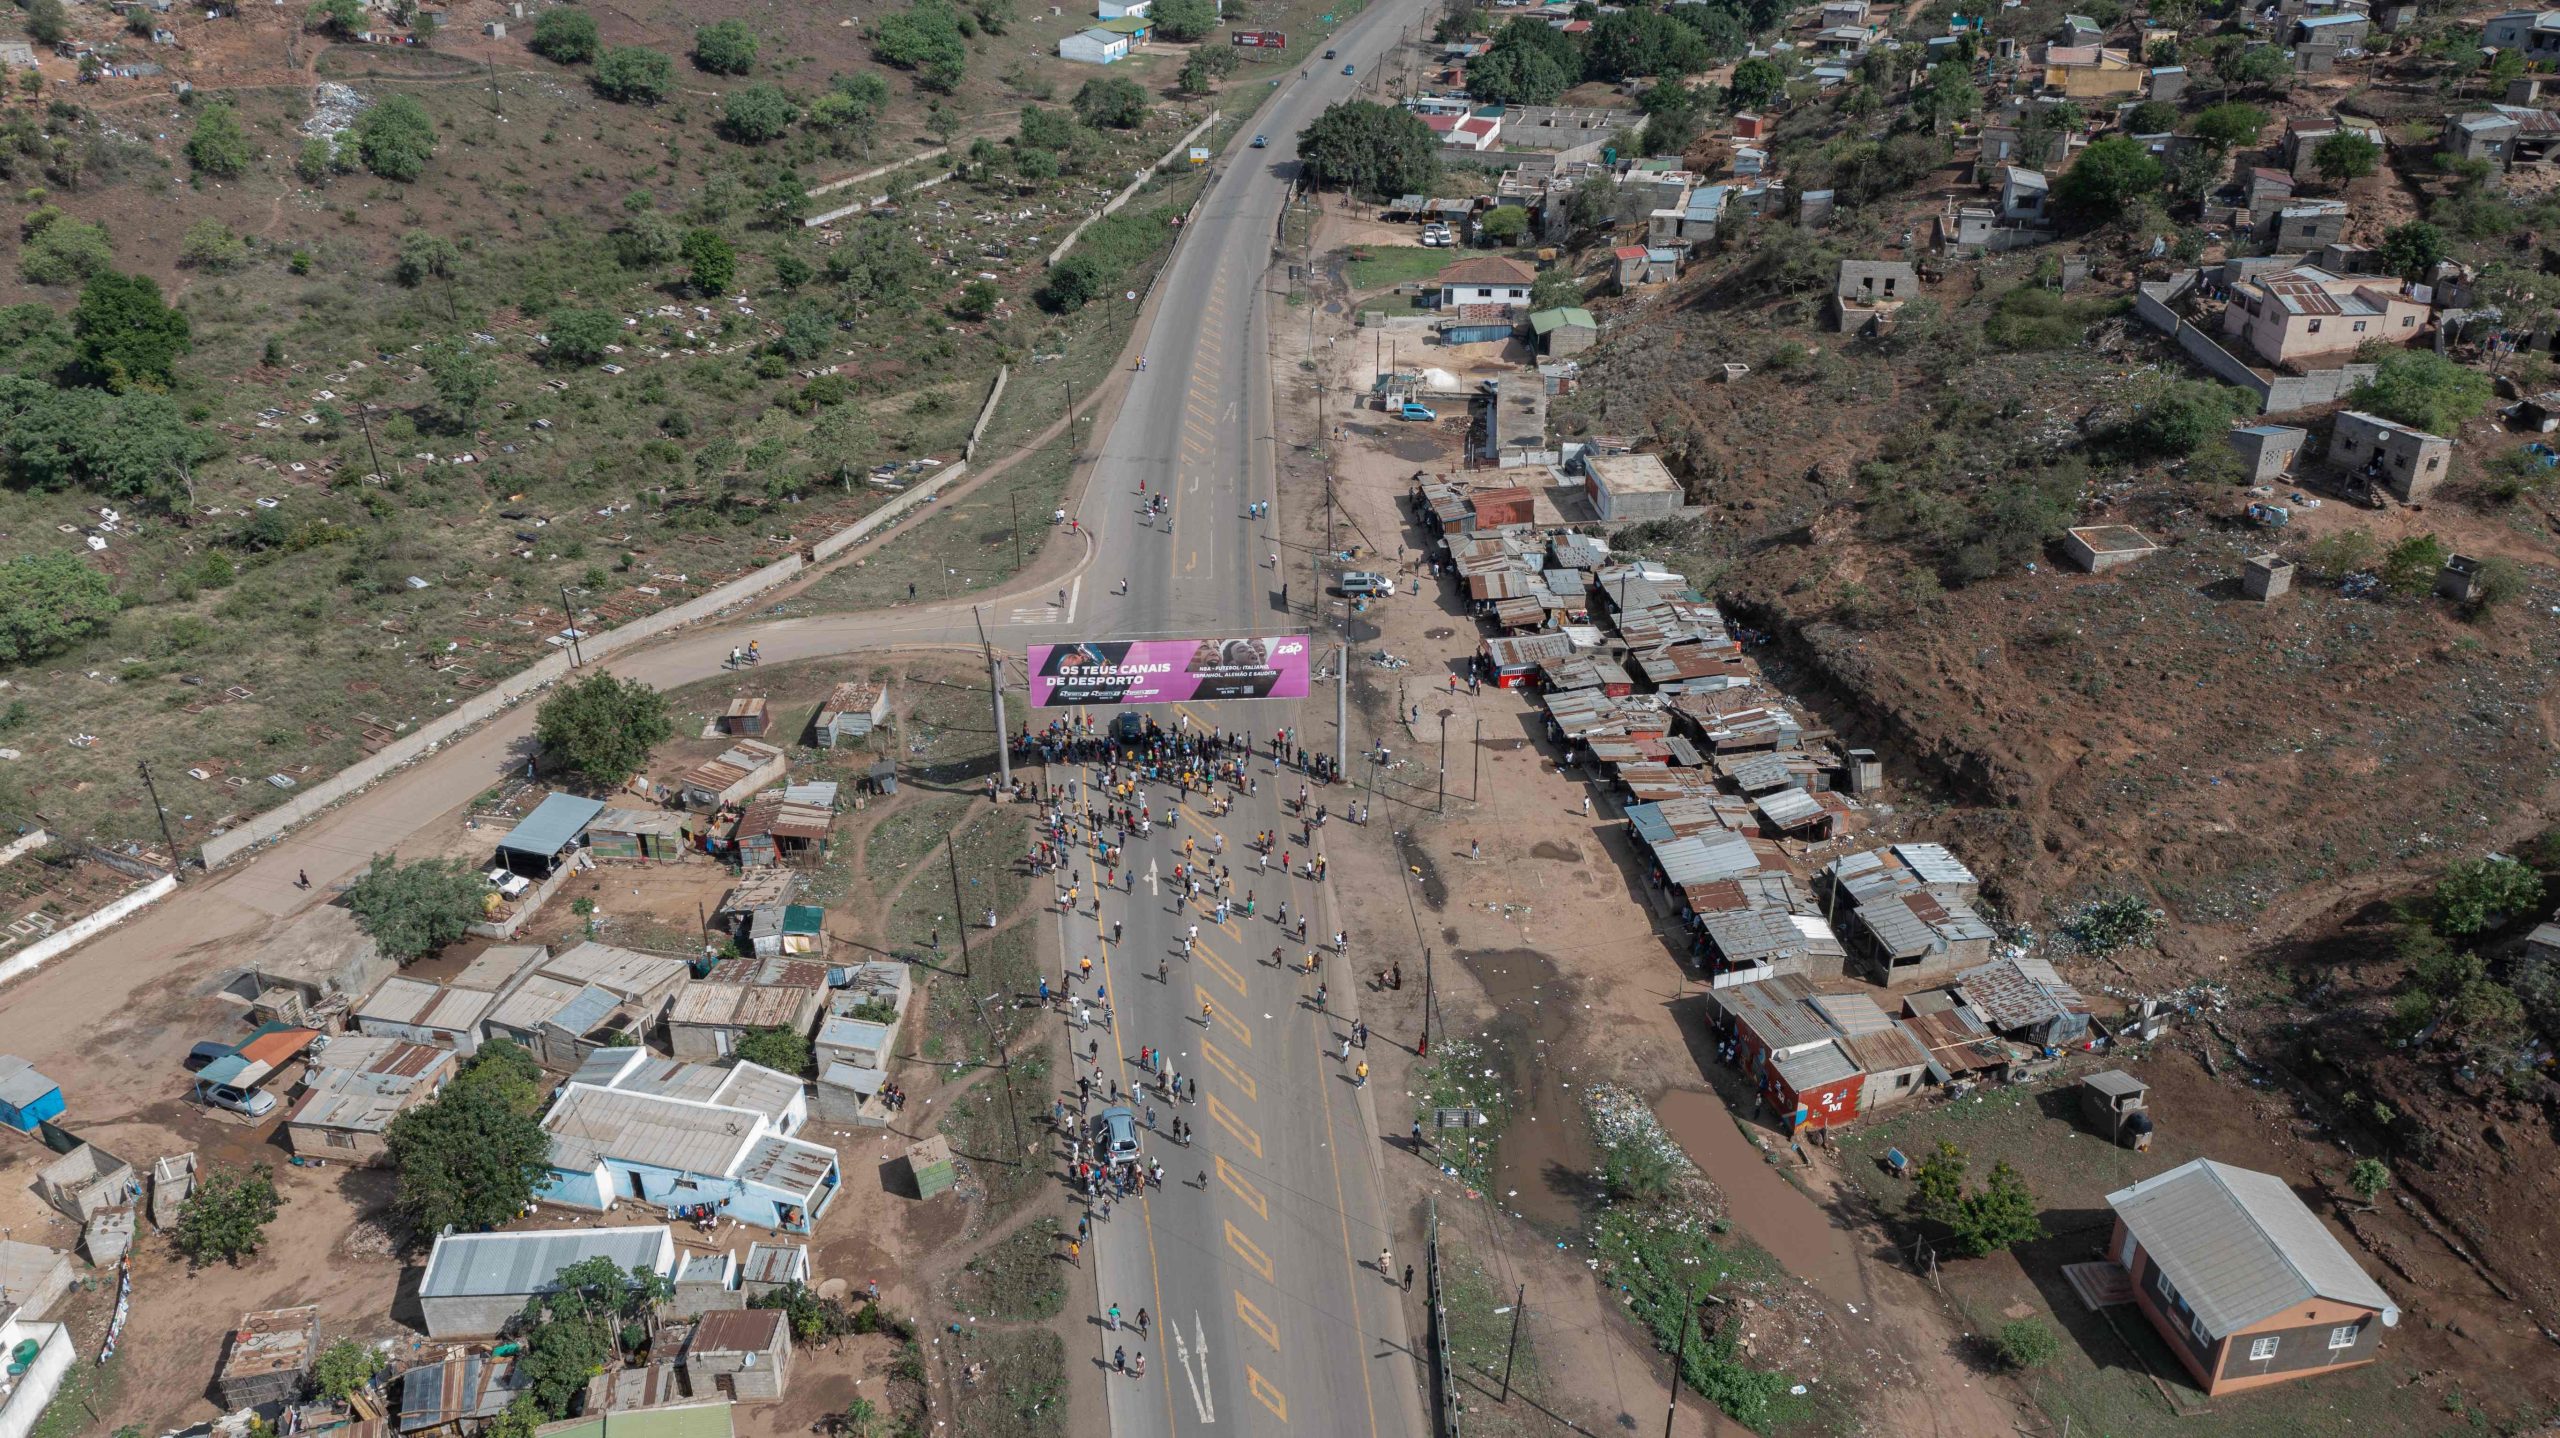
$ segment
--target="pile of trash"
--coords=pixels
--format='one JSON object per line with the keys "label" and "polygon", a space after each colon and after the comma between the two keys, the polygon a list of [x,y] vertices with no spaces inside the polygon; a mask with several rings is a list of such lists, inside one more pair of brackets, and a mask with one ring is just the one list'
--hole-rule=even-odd
{"label": "pile of trash", "polygon": [[313,112],[300,126],[301,133],[311,137],[334,138],[352,127],[356,118],[370,103],[363,96],[346,85],[323,81],[315,87],[313,95]]}

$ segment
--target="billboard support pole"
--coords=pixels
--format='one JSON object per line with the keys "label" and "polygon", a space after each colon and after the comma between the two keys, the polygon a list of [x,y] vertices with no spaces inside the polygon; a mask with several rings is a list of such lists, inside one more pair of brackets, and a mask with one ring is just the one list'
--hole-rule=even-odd
{"label": "billboard support pole", "polygon": [[982,648],[988,668],[993,725],[998,757],[1000,782],[1004,790],[1009,793],[1013,783],[1010,764],[1009,733],[997,659],[987,638],[980,607],[973,605],[972,612],[980,633]]}
{"label": "billboard support pole", "polygon": [[1347,642],[1337,644],[1336,678],[1337,682],[1337,701],[1336,710],[1337,730],[1335,768],[1337,775],[1347,775]]}

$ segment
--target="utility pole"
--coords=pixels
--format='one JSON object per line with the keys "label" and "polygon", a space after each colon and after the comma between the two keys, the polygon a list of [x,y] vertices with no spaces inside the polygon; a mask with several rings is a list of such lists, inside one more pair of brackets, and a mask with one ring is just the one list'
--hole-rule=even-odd
{"label": "utility pole", "polygon": [[359,402],[358,407],[359,422],[364,434],[373,465],[375,475],[387,478],[384,471],[369,423],[369,403]]}
{"label": "utility pole", "polygon": [[1448,770],[1446,749],[1449,712],[1445,707],[1440,714],[1440,750],[1438,764],[1439,786],[1436,812],[1445,814],[1447,774]]}
{"label": "utility pole", "polygon": [[583,663],[580,648],[576,613],[570,602],[569,589],[564,582],[560,588],[567,625],[567,630],[573,667],[582,667]]}
{"label": "utility pole", "polygon": [[1023,564],[1018,499],[1018,491],[1008,485],[1008,499],[1011,512],[1013,545],[1017,571],[1021,569]]}
{"label": "utility pole", "polygon": [[972,613],[978,627],[989,674],[990,696],[999,767],[1000,784],[1005,792],[1010,793],[1012,782],[1009,743],[1009,733],[998,662],[987,636],[980,607],[973,605]]}
{"label": "utility pole", "polygon": [[1507,1404],[1513,1363],[1523,1314],[1525,1310],[1525,1284],[1520,1284],[1513,1309],[1513,1322],[1507,1347],[1500,1402]]}
{"label": "utility pole", "polygon": [[964,965],[962,978],[967,981],[973,974],[973,961],[970,942],[966,900],[963,894],[956,862],[956,834],[946,836],[946,854],[953,891],[954,922],[959,934]]}
{"label": "utility pole", "polygon": [[1663,1438],[1671,1438],[1673,1420],[1676,1415],[1676,1406],[1685,1354],[1687,1337],[1697,1303],[1696,1296],[1692,1293],[1684,1307],[1683,1324],[1675,1351],[1675,1359],[1671,1374],[1670,1397]]}
{"label": "utility pole", "polygon": [[1337,645],[1337,696],[1336,717],[1337,723],[1336,772],[1347,775],[1347,641]]}
{"label": "utility pole", "polygon": [[1435,993],[1433,977],[1433,950],[1426,945],[1424,955],[1426,984],[1421,1039],[1417,1049],[1417,1058],[1428,1058],[1435,999]]}
{"label": "utility pole", "polygon": [[160,801],[153,776],[147,760],[137,760],[137,771],[151,799],[160,830],[169,853],[169,872],[172,878],[181,882],[182,859],[169,827],[165,809]]}
{"label": "utility pole", "polygon": [[1483,750],[1482,737],[1483,719],[1479,715],[1475,721],[1475,729],[1470,790],[1470,804],[1481,802],[1481,758]]}
{"label": "utility pole", "polygon": [[500,88],[494,64],[494,53],[490,53],[488,65],[495,111],[498,118],[504,120],[503,94]]}

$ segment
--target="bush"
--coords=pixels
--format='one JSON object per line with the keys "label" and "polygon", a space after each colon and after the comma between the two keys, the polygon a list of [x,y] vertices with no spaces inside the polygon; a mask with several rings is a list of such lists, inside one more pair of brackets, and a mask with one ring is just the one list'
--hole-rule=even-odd
{"label": "bush", "polygon": [[2434,534],[2430,533],[2409,537],[2392,546],[2382,559],[2379,575],[2383,588],[2407,598],[2422,598],[2431,592],[2440,574],[2448,552]]}
{"label": "bush", "polygon": [[51,551],[18,555],[0,562],[0,666],[22,665],[53,656],[107,632],[118,607],[109,578],[72,554]]}
{"label": "bush", "polygon": [[533,52],[564,66],[595,61],[601,50],[598,26],[591,16],[575,8],[560,7],[543,12],[536,22],[529,44]]}
{"label": "bush", "polygon": [[667,55],[650,49],[625,46],[605,51],[599,59],[590,83],[603,98],[616,102],[654,104],[671,91],[673,79],[673,62]]}
{"label": "bush", "polygon": [[416,180],[438,147],[434,122],[422,106],[410,96],[393,94],[365,108],[350,131],[358,158],[370,172],[382,178],[403,182]]}
{"label": "bush", "polygon": [[2158,190],[2164,178],[2163,168],[2141,143],[2126,135],[2110,135],[2090,143],[2054,187],[2056,201],[2066,210],[2096,223],[2116,218],[2130,201]]}
{"label": "bush", "polygon": [[947,0],[915,0],[905,13],[882,17],[872,32],[873,57],[893,67],[914,71],[924,87],[948,94],[957,89],[964,76],[968,54],[961,16]]}
{"label": "bush", "polygon": [[725,98],[721,129],[729,138],[747,144],[762,144],[781,137],[798,116],[798,108],[790,96],[773,84],[760,83],[731,92]]}
{"label": "bush", "polygon": [[556,311],[548,318],[546,358],[555,363],[574,365],[594,364],[604,359],[622,328],[611,312],[598,309],[573,308]]}
{"label": "bush", "polygon": [[2045,1367],[2061,1354],[2061,1340],[2046,1323],[2036,1319],[2020,1319],[2003,1324],[1992,1336],[1991,1349],[2003,1366],[2015,1372]]}
{"label": "bush", "polygon": [[2495,924],[2537,912],[2545,889],[2539,875],[2529,866],[2500,854],[2453,862],[2435,888],[2436,926],[2445,933],[2459,935],[2477,934]]}
{"label": "bush", "polygon": [[229,105],[216,103],[201,110],[185,147],[186,158],[197,173],[220,178],[234,177],[245,172],[253,156],[253,149],[246,133]]}
{"label": "bush", "polygon": [[2169,460],[2186,458],[2227,434],[2232,419],[2250,410],[2246,395],[2235,387],[2205,381],[2172,381],[2155,388],[2133,413],[2113,429],[2113,439],[2132,456],[2142,459]]}
{"label": "bush", "polygon": [[813,1049],[810,1039],[804,1034],[788,1028],[753,1029],[736,1042],[734,1055],[739,1061],[757,1064],[794,1077],[806,1077],[812,1069]]}
{"label": "bush", "polygon": [[216,1169],[199,1177],[180,1210],[173,1236],[174,1247],[195,1267],[218,1261],[236,1265],[242,1257],[255,1254],[262,1245],[264,1228],[276,1217],[282,1202],[269,1167],[261,1163],[246,1169]]}
{"label": "bush", "polygon": [[208,217],[196,221],[189,226],[181,242],[179,260],[182,266],[214,272],[222,272],[237,268],[247,257],[247,244],[222,221]]}
{"label": "bush", "polygon": [[1998,350],[2023,352],[2065,349],[2081,343],[2090,326],[2114,311],[2114,303],[2105,299],[2073,299],[2040,283],[2028,282],[2002,294],[1983,326],[1984,340]]}
{"label": "bush", "polygon": [[41,227],[30,232],[20,252],[20,273],[31,284],[58,286],[78,285],[113,268],[114,255],[107,231],[100,225],[63,216],[46,206],[30,215],[29,224],[44,216]]}
{"label": "bush", "polygon": [[1137,82],[1119,77],[1098,77],[1085,82],[1071,102],[1076,115],[1084,124],[1097,128],[1134,129],[1144,122],[1147,110],[1147,93]]}
{"label": "bush", "polygon": [[754,68],[758,51],[758,41],[747,25],[739,19],[725,19],[703,27],[697,31],[691,56],[696,66],[707,73],[740,76],[748,74]]}

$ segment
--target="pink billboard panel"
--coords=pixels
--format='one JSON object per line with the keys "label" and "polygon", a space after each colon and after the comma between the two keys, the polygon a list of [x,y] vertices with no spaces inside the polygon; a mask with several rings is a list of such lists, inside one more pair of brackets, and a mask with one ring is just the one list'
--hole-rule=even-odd
{"label": "pink billboard panel", "polygon": [[1311,642],[1305,635],[1257,638],[1101,642],[1029,646],[1030,702],[1036,707],[1134,704],[1305,697],[1309,696]]}

